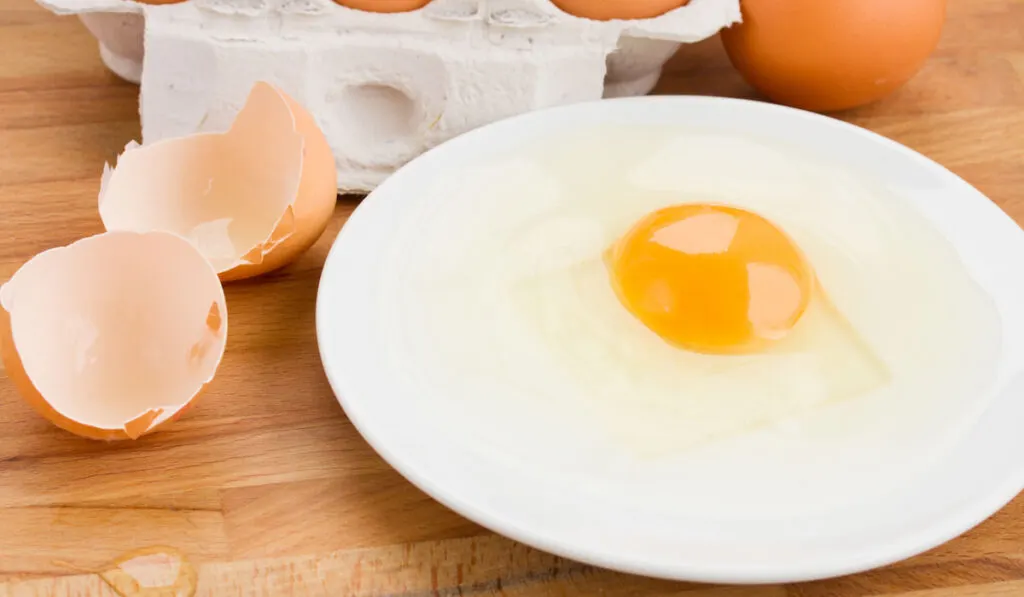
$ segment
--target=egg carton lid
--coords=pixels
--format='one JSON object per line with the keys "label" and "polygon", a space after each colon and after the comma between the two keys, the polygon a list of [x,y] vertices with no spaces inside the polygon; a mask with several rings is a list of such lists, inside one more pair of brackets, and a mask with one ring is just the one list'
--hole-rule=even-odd
{"label": "egg carton lid", "polygon": [[[596,21],[571,15],[562,11],[548,0],[434,0],[420,9],[403,13],[375,13],[344,7],[331,0],[183,0],[211,12],[242,17],[255,17],[271,14],[322,15],[343,21],[349,26],[383,30],[416,28],[426,21],[485,21],[491,26],[520,29],[542,29],[581,26],[614,39],[620,36],[646,38],[689,43],[700,41],[713,35],[724,26],[742,21],[740,0],[693,0],[660,16],[648,19]],[[41,5],[54,13],[63,15],[103,12],[144,14],[149,11],[170,10],[177,4],[146,4],[128,0],[36,0]]]}

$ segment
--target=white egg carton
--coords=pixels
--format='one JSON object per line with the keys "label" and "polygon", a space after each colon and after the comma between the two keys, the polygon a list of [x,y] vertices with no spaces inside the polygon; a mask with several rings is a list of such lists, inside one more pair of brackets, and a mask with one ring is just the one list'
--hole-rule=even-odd
{"label": "white egg carton", "polygon": [[191,133],[226,129],[257,79],[280,86],[312,112],[327,136],[337,160],[339,190],[368,192],[403,164],[434,145],[486,123],[534,109],[580,101],[648,93],[656,84],[663,66],[682,44],[699,41],[740,20],[739,0],[697,0],[657,18],[628,21],[594,21],[567,15],[545,0],[435,0],[423,8],[409,13],[381,14],[350,9],[328,0],[194,0],[172,5],[145,5],[125,0],[37,0],[59,14],[78,14],[99,41],[103,61],[118,75],[139,83],[143,143]]}

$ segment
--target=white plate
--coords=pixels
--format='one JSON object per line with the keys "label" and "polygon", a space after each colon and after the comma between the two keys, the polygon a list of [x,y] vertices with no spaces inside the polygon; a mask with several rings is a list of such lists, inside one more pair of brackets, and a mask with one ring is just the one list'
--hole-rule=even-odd
{"label": "white plate", "polygon": [[[376,451],[410,481],[448,507],[497,532],[555,554],[617,570],[672,579],[736,583],[791,582],[829,577],[866,570],[915,555],[953,538],[997,511],[1024,488],[1024,251],[1024,235],[1019,227],[988,199],[952,173],[911,150],[865,130],[818,115],[757,102],[704,97],[649,97],[586,103],[531,113],[478,129],[428,152],[396,173],[360,205],[340,234],[325,265],[318,296],[317,329],[324,368],[346,414]],[[927,471],[908,488],[838,513],[732,521],[712,520],[649,508],[642,495],[614,499],[593,490],[602,479],[572,479],[541,455],[526,466],[481,442],[488,432],[519,424],[523,442],[543,442],[551,433],[566,422],[527,416],[517,420],[472,418],[438,394],[418,388],[406,373],[418,365],[413,360],[400,367],[390,360],[381,326],[389,314],[380,315],[380,261],[416,207],[429,198],[425,190],[440,181],[463,175],[467,168],[516,144],[587,125],[608,123],[678,125],[754,134],[841,161],[905,195],[954,243],[972,275],[996,301],[1004,327],[1004,340],[990,407],[939,467]],[[448,218],[454,229],[465,222],[457,212]],[[532,454],[543,455],[545,446],[531,444]]]}

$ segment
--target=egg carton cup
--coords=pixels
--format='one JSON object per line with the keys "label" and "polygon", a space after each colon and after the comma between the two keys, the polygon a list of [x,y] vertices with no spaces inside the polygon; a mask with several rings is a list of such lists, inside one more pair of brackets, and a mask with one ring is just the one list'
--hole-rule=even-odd
{"label": "egg carton cup", "polygon": [[328,0],[193,0],[171,5],[148,5],[122,0],[37,0],[57,14],[77,14],[99,42],[101,58],[115,74],[139,84],[143,144],[198,132],[226,130],[257,80],[273,82],[312,112],[326,135],[336,158],[339,191],[369,192],[402,165],[433,146],[479,126],[531,110],[582,101],[647,94],[655,86],[666,61],[684,44],[705,39],[741,19],[739,0],[695,0],[660,17],[638,20],[594,21],[565,14],[547,0],[436,0],[415,12],[383,14],[350,9]]}

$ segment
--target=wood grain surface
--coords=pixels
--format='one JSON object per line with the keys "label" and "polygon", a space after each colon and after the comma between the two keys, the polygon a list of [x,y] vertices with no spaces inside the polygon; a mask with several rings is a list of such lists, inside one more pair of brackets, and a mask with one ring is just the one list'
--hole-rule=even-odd
{"label": "wood grain surface", "polygon": [[[554,557],[498,537],[452,513],[412,487],[370,449],[347,420],[328,387],[319,362],[314,333],[314,303],[320,267],[332,241],[356,202],[340,200],[333,224],[315,248],[292,267],[255,282],[230,284],[227,290],[232,327],[225,359],[216,380],[196,408],[170,429],[133,443],[104,444],[72,437],[33,414],[0,372],[0,583],[0,595],[114,595],[112,585],[128,595],[134,585],[107,564],[123,554],[154,546],[165,557],[134,562],[164,576],[179,553],[198,574],[198,595],[456,596],[524,596],[847,597],[876,596],[933,597],[1024,596],[1024,499],[1019,499],[966,535],[913,560],[857,576],[799,585],[764,587],[717,587],[656,581],[614,573]],[[116,79],[100,64],[95,43],[76,18],[51,16],[28,0],[0,0],[0,281],[33,254],[101,230],[95,203],[102,166],[139,133],[136,87]],[[950,0],[949,20],[940,49],[911,83],[885,102],[839,116],[889,136],[941,162],[989,195],[1019,221],[1024,221],[1024,0]],[[687,48],[671,63],[658,92],[753,96],[729,66],[717,39]],[[135,595],[188,595],[188,588]]]}

